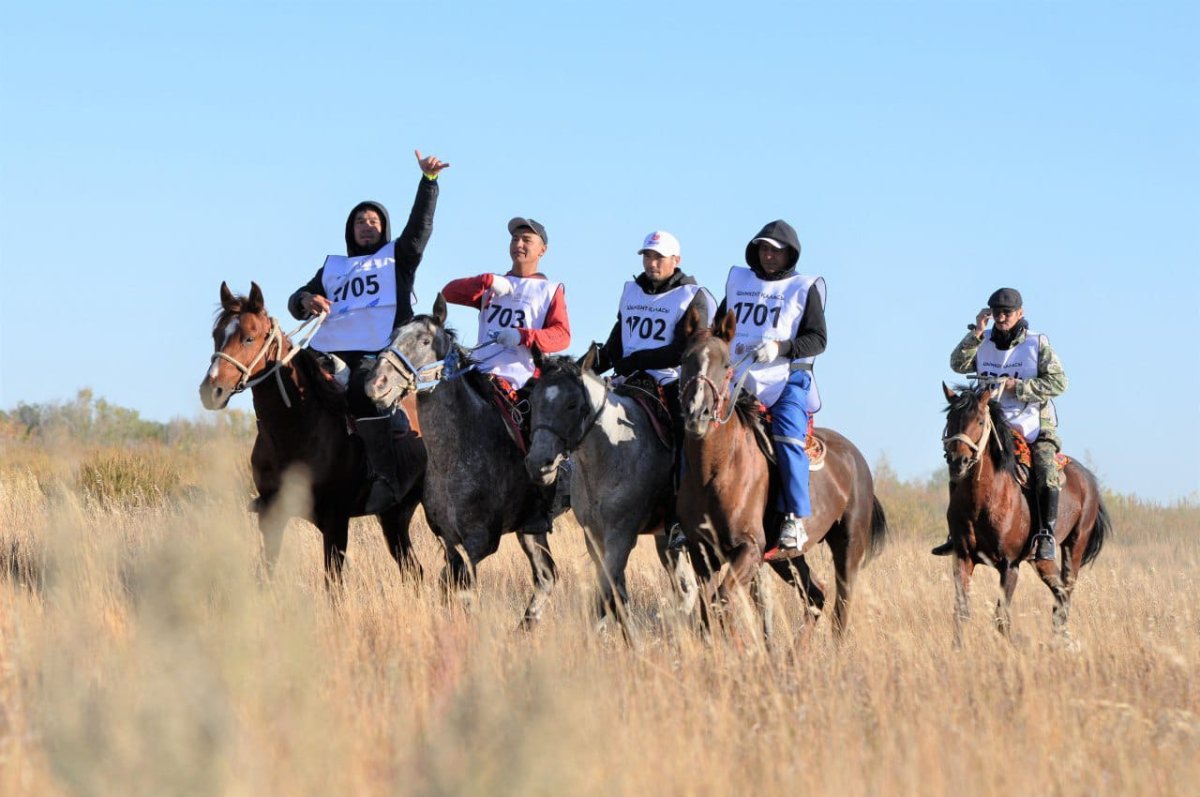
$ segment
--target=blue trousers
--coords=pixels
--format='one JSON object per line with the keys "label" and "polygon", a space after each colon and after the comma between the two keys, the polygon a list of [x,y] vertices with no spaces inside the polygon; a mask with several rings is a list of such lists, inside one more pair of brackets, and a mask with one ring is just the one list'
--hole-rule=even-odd
{"label": "blue trousers", "polygon": [[776,452],[781,480],[780,509],[801,518],[812,515],[809,485],[810,476],[809,463],[806,453],[806,437],[809,414],[807,410],[811,378],[810,372],[797,370],[791,374],[780,397],[770,409],[772,417],[771,430]]}

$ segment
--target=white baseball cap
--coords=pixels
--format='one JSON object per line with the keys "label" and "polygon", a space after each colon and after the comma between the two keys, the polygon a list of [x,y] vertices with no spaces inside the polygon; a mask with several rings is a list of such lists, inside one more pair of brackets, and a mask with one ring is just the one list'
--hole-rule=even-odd
{"label": "white baseball cap", "polygon": [[653,251],[667,257],[680,255],[680,245],[675,236],[665,231],[658,230],[647,235],[643,241],[642,248],[638,250],[637,254],[642,254],[647,251]]}
{"label": "white baseball cap", "polygon": [[765,243],[774,248],[775,249],[781,250],[785,248],[786,245],[777,240],[769,237],[759,237],[752,240],[750,244]]}

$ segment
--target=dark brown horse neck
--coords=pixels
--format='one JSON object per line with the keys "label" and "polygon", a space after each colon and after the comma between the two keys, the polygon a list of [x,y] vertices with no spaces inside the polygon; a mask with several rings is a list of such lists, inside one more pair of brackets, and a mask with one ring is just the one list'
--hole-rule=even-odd
{"label": "dark brown horse neck", "polygon": [[723,546],[731,549],[747,541],[738,531],[747,528],[755,528],[760,524],[766,507],[768,487],[767,462],[759,449],[752,429],[736,409],[725,423],[711,423],[706,434],[700,438],[686,437],[684,444],[686,465],[684,480],[696,479],[697,494],[704,506],[705,513],[714,521]]}
{"label": "dark brown horse neck", "polygon": [[[974,549],[994,555],[1000,554],[1001,550],[1024,546],[1031,533],[1027,516],[1021,505],[1027,504],[1023,489],[1011,471],[998,465],[993,447],[989,442],[985,447],[975,468],[956,484],[951,499],[951,508],[958,516],[972,525],[975,533]],[[1010,434],[1008,426],[999,429],[999,434]]]}

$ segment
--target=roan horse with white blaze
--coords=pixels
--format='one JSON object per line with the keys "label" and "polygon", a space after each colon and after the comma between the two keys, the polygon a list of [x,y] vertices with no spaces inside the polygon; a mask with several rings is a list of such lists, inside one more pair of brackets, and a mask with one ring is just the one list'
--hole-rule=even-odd
{"label": "roan horse with white blaze", "polygon": [[[473,585],[478,564],[498,549],[502,534],[522,528],[531,515],[541,508],[542,494],[526,475],[522,453],[510,435],[497,407],[487,397],[491,388],[486,376],[473,367],[467,351],[456,343],[454,332],[445,327],[446,303],[439,293],[431,315],[418,315],[395,331],[389,345],[381,354],[365,387],[366,395],[382,406],[416,394],[429,459],[423,503],[427,522],[443,542],[447,563],[443,576],[445,586],[463,589]],[[516,534],[533,571],[534,591],[524,614],[523,626],[530,627],[540,619],[558,575],[544,534]]]}
{"label": "roan horse with white blaze", "polygon": [[[554,481],[561,461],[571,455],[575,467],[571,482],[571,503],[576,518],[584,528],[587,547],[596,569],[600,588],[596,609],[600,620],[610,616],[622,621],[627,600],[625,567],[640,534],[655,533],[660,560],[669,571],[675,568],[666,551],[665,535],[661,533],[666,501],[673,500],[671,485],[672,452],[669,444],[661,443],[646,412],[635,400],[611,390],[606,382],[592,371],[597,349],[593,346],[579,364],[568,357],[552,357],[537,360],[542,373],[531,393],[531,442],[525,462],[531,478],[547,486]],[[691,585],[685,576],[679,585],[686,597]]]}
{"label": "roan horse with white blaze", "polygon": [[[736,314],[727,313],[710,329],[703,324],[700,309],[693,304],[684,320],[689,340],[681,366],[681,401],[685,420],[684,467],[677,508],[688,538],[693,561],[705,590],[700,604],[706,620],[712,604],[737,589],[750,586],[760,570],[765,551],[777,544],[778,523],[765,524],[771,483],[769,463],[754,437],[752,411],[729,394],[734,370],[729,345],[736,330]],[[838,637],[845,632],[852,590],[859,567],[882,548],[888,530],[884,510],[874,495],[872,475],[862,455],[849,440],[828,428],[813,431],[826,444],[824,466],[810,474],[812,515],[804,521],[810,538],[805,550],[823,540],[831,549],[836,576],[836,597],[833,622]],[[789,561],[770,561],[771,567],[788,582],[802,587],[811,606],[818,611],[824,606],[825,594],[802,556]],[[730,564],[726,575],[722,563]]]}
{"label": "roan horse with white blaze", "polygon": [[[339,581],[347,547],[349,517],[360,516],[370,487],[361,440],[348,431],[345,399],[324,376],[314,354],[308,349],[297,350],[266,310],[260,288],[252,282],[250,296],[234,296],[224,282],[220,290],[221,307],[212,332],[215,352],[199,391],[205,409],[222,410],[234,395],[250,387],[259,428],[251,456],[252,478],[260,496],[257,501],[265,564],[269,570],[277,559],[287,516],[276,507],[286,471],[299,469],[309,479],[312,510],[309,518],[323,534],[327,583]],[[413,466],[400,475],[400,503],[377,515],[389,550],[402,570],[420,576],[420,566],[411,549],[408,525],[420,499],[424,468],[424,447],[412,440],[408,458]],[[415,412],[409,412],[416,430]]]}

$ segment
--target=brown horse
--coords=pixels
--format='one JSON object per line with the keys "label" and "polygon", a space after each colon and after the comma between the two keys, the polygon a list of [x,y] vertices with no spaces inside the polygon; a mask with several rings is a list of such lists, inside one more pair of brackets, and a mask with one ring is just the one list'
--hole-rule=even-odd
{"label": "brown horse", "polygon": [[[274,511],[285,474],[290,468],[302,471],[310,481],[311,513],[307,518],[316,525],[324,537],[324,560],[327,583],[340,581],[348,537],[349,517],[361,515],[369,487],[362,441],[349,432],[345,399],[329,383],[310,349],[294,351],[292,343],[265,309],[261,289],[253,282],[249,296],[235,296],[223,282],[220,290],[221,306],[213,330],[215,352],[199,393],[204,407],[211,410],[223,409],[234,394],[250,387],[259,430],[251,456],[252,477],[259,494],[257,503],[265,566],[269,571],[278,557],[283,531],[288,519],[284,512]],[[405,461],[414,465],[401,475],[400,502],[377,516],[389,550],[402,570],[420,576],[420,566],[411,549],[409,523],[421,496],[426,452],[417,435],[405,439]],[[419,436],[414,407],[408,413]]]}
{"label": "brown horse", "polygon": [[[1018,565],[1029,556],[1032,514],[1022,488],[1017,480],[1013,438],[990,388],[964,389],[959,393],[942,384],[948,404],[943,446],[952,484],[947,517],[950,536],[955,548],[956,592],[955,634],[960,641],[962,625],[969,615],[969,586],[976,563],[991,563],[999,572],[1003,595],[996,607],[996,627],[1007,636],[1011,630],[1010,605],[1017,583]],[[1065,467],[1056,531],[1061,548],[1061,570],[1056,568],[1054,559],[1031,562],[1041,578],[1055,597],[1053,621],[1055,629],[1065,635],[1072,593],[1079,568],[1095,559],[1112,527],[1094,475],[1073,459]]]}
{"label": "brown horse", "polygon": [[[681,400],[685,420],[684,465],[678,501],[678,513],[689,539],[689,551],[706,591],[701,611],[736,587],[749,586],[759,570],[766,550],[777,545],[780,514],[769,510],[771,468],[755,439],[753,411],[729,394],[733,373],[729,344],[736,330],[736,315],[728,312],[710,329],[704,326],[699,308],[692,307],[684,320],[689,339],[681,370]],[[836,573],[836,598],[833,620],[835,632],[840,638],[846,630],[850,600],[858,568],[881,549],[887,533],[886,515],[874,495],[872,475],[862,455],[849,440],[828,428],[814,431],[827,447],[823,468],[811,472],[812,516],[804,521],[810,538],[805,550],[824,539],[831,551]],[[801,556],[790,561],[770,561],[771,567],[788,582],[802,588],[812,608],[821,611],[826,593]],[[720,562],[730,563],[728,575],[721,577]]]}

